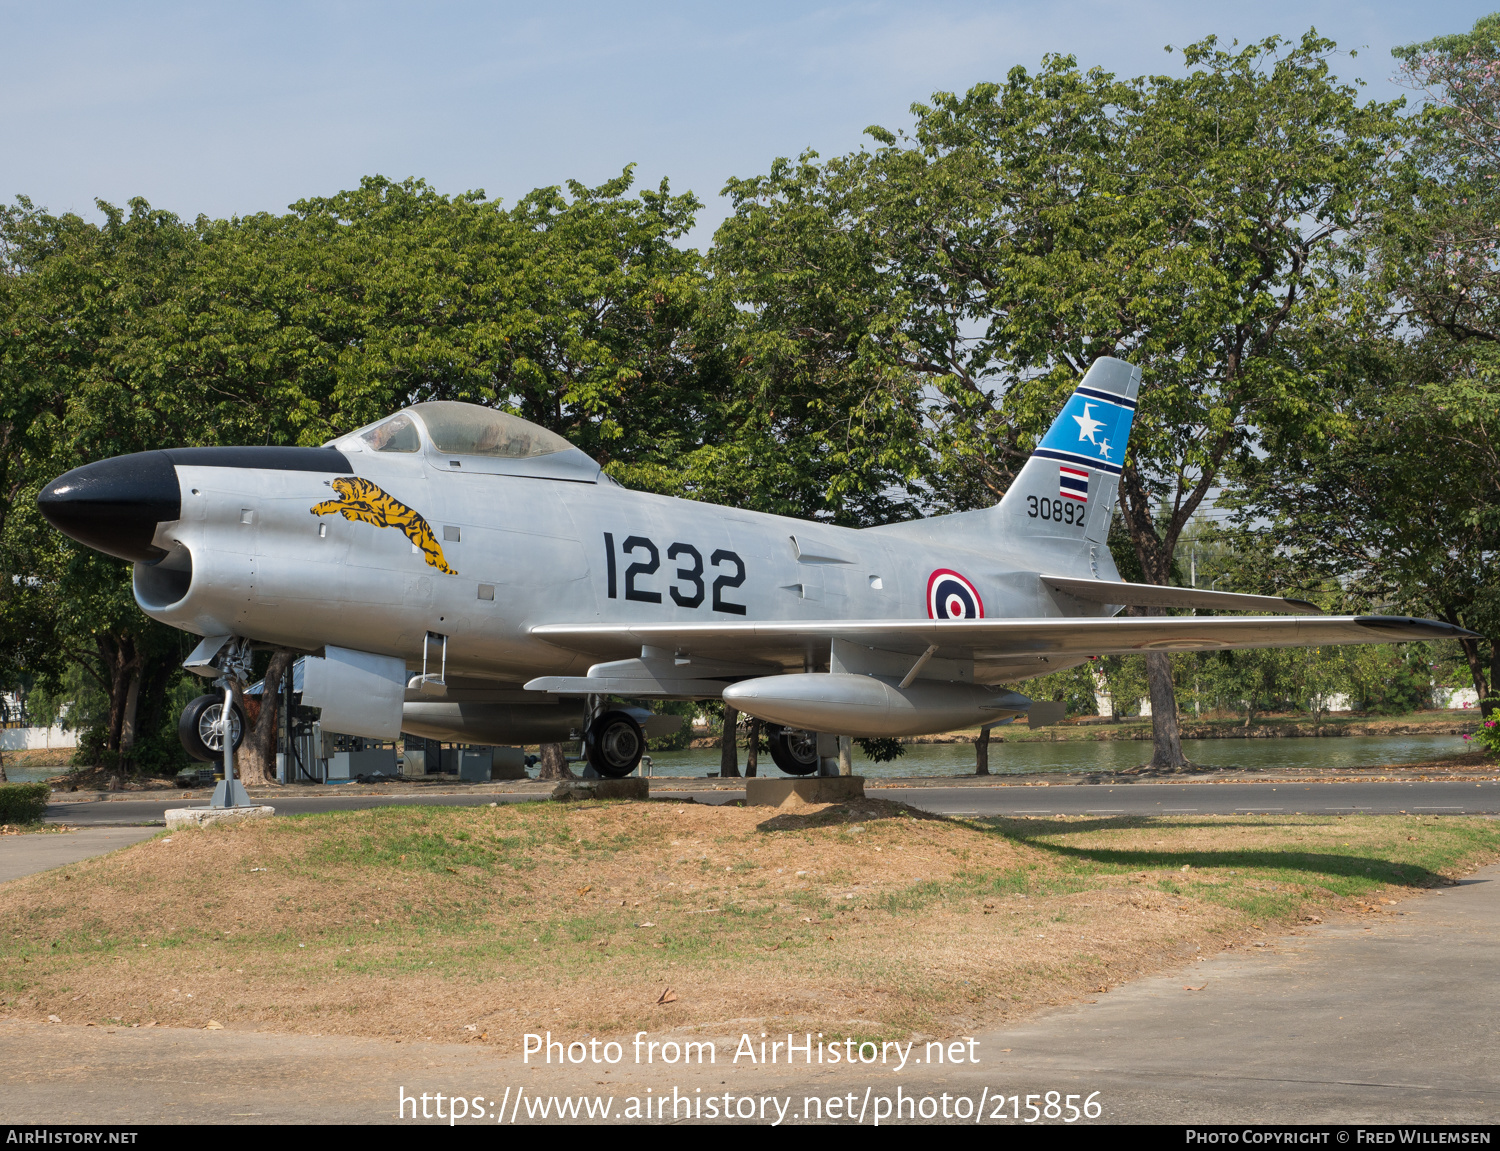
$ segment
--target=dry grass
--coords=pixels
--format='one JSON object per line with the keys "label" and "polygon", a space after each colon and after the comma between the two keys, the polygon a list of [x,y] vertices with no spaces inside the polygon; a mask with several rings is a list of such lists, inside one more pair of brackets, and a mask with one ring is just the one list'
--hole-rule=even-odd
{"label": "dry grass", "polygon": [[[1500,831],[1479,819],[1266,817],[1096,818],[966,821],[940,819],[879,799],[798,813],[686,804],[520,804],[486,808],[409,807],[272,820],[174,833],[101,858],[7,884],[0,919],[0,995],[20,1018],[199,1026],[209,1021],[268,1030],[495,1041],[538,1028],[595,1034],[758,1023],[865,1034],[951,1033],[1085,994],[1321,913],[1383,909],[1404,890],[1432,885],[1495,855]],[[662,1007],[654,1002],[670,986],[680,998]]]}

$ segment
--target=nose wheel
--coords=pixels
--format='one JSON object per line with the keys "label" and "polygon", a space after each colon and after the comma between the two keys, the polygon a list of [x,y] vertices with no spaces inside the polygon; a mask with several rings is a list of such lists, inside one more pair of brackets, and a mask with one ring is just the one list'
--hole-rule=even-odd
{"label": "nose wheel", "polygon": [[[224,746],[223,715],[223,695],[203,695],[194,699],[182,712],[179,722],[179,738],[191,758],[202,762],[213,762],[222,754]],[[241,745],[245,728],[244,717],[236,704],[231,710],[230,724],[232,737],[232,747],[237,750]]]}
{"label": "nose wheel", "polygon": [[584,751],[589,764],[602,776],[608,778],[622,778],[631,774],[639,764],[645,749],[645,738],[639,723],[630,715],[621,711],[610,711],[597,716],[585,730]]}

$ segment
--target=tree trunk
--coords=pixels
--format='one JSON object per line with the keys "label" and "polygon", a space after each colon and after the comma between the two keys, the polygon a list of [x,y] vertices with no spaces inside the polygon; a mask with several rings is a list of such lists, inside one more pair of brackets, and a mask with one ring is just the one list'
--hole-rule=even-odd
{"label": "tree trunk", "polygon": [[1180,770],[1191,766],[1185,758],[1181,749],[1180,729],[1171,675],[1170,656],[1165,652],[1147,652],[1145,657],[1153,724],[1153,756],[1150,764],[1151,768]]}
{"label": "tree trunk", "polygon": [[121,732],[120,749],[123,755],[129,756],[133,752],[137,739],[139,706],[144,669],[138,666],[130,675],[126,696]]}
{"label": "tree trunk", "polygon": [[[1459,643],[1469,667],[1474,688],[1479,699],[1482,719],[1487,719],[1496,705],[1486,702],[1493,690],[1500,694],[1500,643],[1492,642],[1492,655],[1490,672],[1487,678],[1477,640],[1461,639]],[[1441,615],[1450,623],[1460,626],[1456,612],[1446,609]]]}
{"label": "tree trunk", "polygon": [[122,738],[125,727],[127,704],[133,682],[137,684],[141,666],[141,660],[132,638],[100,635],[95,638],[103,667],[109,678],[108,689],[110,703],[103,758],[113,777],[110,787],[115,788],[123,785],[125,773],[128,769],[127,752],[122,750]]}
{"label": "tree trunk", "polygon": [[245,714],[247,729],[235,762],[237,776],[245,786],[263,786],[275,782],[274,762],[282,683],[287,668],[294,658],[290,651],[278,649],[273,655],[264,678],[258,707],[252,707],[237,686],[235,696]]}
{"label": "tree trunk", "polygon": [[119,639],[112,636],[101,635],[96,637],[96,642],[108,681],[107,688],[110,704],[104,747],[106,751],[118,752],[124,723],[125,709],[134,663],[129,638]]}
{"label": "tree trunk", "polygon": [[981,728],[979,736],[975,743],[976,767],[976,775],[985,776],[990,775],[988,758],[991,730],[988,725]]}
{"label": "tree trunk", "polygon": [[3,748],[0,748],[0,783],[4,783],[9,782],[5,771],[3,755]]}
{"label": "tree trunk", "polygon": [[725,778],[740,776],[737,755],[737,730],[739,713],[736,709],[726,704],[724,708],[724,718],[721,739],[721,759],[719,775]]}
{"label": "tree trunk", "polygon": [[[756,777],[758,769],[758,749],[761,721],[755,717],[751,717],[747,726],[747,752],[745,770],[745,777]],[[0,765],[0,771],[3,771],[3,765]]]}
{"label": "tree trunk", "polygon": [[548,780],[577,779],[567,764],[564,745],[560,743],[542,743],[540,747],[540,768],[538,778]]}
{"label": "tree trunk", "polygon": [[1500,696],[1500,643],[1491,638],[1491,664],[1489,682],[1489,691],[1486,695],[1481,697],[1481,719],[1488,719],[1495,710]]}

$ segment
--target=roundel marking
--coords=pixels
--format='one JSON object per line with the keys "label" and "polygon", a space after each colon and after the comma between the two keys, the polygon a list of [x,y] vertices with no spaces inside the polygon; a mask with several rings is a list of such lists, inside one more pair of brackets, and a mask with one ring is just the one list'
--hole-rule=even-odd
{"label": "roundel marking", "polygon": [[978,619],[984,617],[982,599],[972,583],[965,576],[949,569],[937,569],[929,577],[927,592],[928,613],[930,619]]}

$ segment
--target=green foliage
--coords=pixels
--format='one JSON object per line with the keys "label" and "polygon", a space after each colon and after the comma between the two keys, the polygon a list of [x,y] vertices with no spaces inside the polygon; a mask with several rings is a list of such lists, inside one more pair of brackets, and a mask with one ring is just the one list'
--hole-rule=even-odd
{"label": "green foliage", "polygon": [[854,740],[865,758],[877,763],[890,762],[902,757],[906,754],[906,746],[897,738],[869,738]]}
{"label": "green foliage", "polygon": [[45,814],[51,789],[46,783],[16,783],[12,784],[0,784],[0,823],[19,824],[40,821]]}
{"label": "green foliage", "polygon": [[1470,735],[1464,735],[1465,740],[1484,752],[1492,758],[1500,757],[1500,720],[1492,719],[1485,719],[1478,730]]}
{"label": "green foliage", "polygon": [[[1100,694],[1101,680],[1108,684],[1108,660],[1091,660],[1077,666],[1020,682],[1014,685],[1014,690],[1033,699],[1064,702],[1067,716],[1086,716],[1098,713],[1096,696]],[[1127,701],[1126,697],[1117,696],[1118,705],[1123,706]],[[1128,699],[1131,707],[1139,696]],[[1123,662],[1117,656],[1115,662],[1116,667]]]}
{"label": "green foliage", "polygon": [[667,701],[657,700],[651,702],[652,710],[659,714],[679,716],[683,719],[678,730],[669,736],[649,738],[647,742],[648,750],[653,752],[682,750],[689,747],[693,738],[692,720],[699,710],[700,705],[695,701]]}

